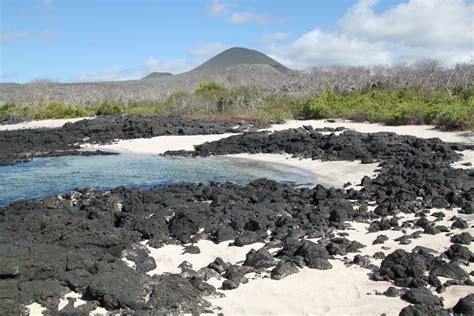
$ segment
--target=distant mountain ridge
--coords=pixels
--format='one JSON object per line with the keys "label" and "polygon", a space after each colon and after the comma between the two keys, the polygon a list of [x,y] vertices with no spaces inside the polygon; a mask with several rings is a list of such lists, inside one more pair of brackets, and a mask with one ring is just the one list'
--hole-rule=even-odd
{"label": "distant mountain ridge", "polygon": [[[179,74],[179,76],[190,74],[195,74],[206,75],[222,73],[226,68],[244,65],[267,65],[279,71],[288,71],[288,68],[275,60],[264,54],[255,50],[239,47],[234,47],[226,50],[213,57],[199,66],[187,72]],[[152,79],[166,77],[172,75],[169,73],[162,73],[154,72],[141,79]]]}
{"label": "distant mountain ridge", "polygon": [[167,72],[153,72],[142,78],[142,80],[145,79],[150,79],[161,78],[171,76],[174,74]]}

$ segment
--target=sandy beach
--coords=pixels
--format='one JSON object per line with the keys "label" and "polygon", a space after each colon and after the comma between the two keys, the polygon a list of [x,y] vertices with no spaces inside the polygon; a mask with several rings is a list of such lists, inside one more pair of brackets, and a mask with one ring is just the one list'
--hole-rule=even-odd
{"label": "sandy beach", "polygon": [[401,135],[409,135],[421,138],[438,138],[446,142],[474,143],[474,132],[470,131],[443,131],[432,125],[412,125],[390,126],[378,123],[356,122],[339,119],[333,120],[289,120],[282,124],[273,125],[266,130],[270,131],[283,130],[290,128],[297,128],[308,125],[314,128],[321,128],[328,127],[335,128],[341,126],[345,127],[346,129],[353,130],[364,133],[391,132]]}
{"label": "sandy beach", "polygon": [[224,138],[229,137],[236,134],[228,133],[223,134],[175,136],[161,136],[145,139],[117,140],[114,144],[100,145],[94,145],[88,144],[82,145],[82,148],[89,150],[105,150],[123,153],[136,153],[157,154],[162,154],[167,151],[176,150],[193,150],[195,146],[207,142],[215,141]]}
{"label": "sandy beach", "polygon": [[[347,260],[352,260],[356,253],[330,260],[333,268],[329,270],[319,270],[303,268],[299,272],[277,281],[270,279],[268,274],[256,275],[249,275],[250,281],[231,291],[221,291],[226,297],[208,297],[209,301],[215,306],[215,312],[221,312],[225,315],[379,315],[398,315],[399,311],[409,303],[396,298],[381,295],[392,284],[388,282],[377,282],[369,280],[367,269],[352,265],[348,266],[343,263]],[[216,256],[233,263],[242,263],[245,258],[245,253],[251,249],[258,249],[264,245],[258,243],[241,247],[228,247],[228,241],[217,245],[201,239],[196,245],[202,250],[200,255],[183,254],[184,246],[169,245],[158,249],[148,247],[157,264],[157,268],[148,274],[177,273],[181,271],[178,266],[184,261],[190,263],[194,269],[202,268]],[[450,237],[442,234],[433,235],[423,235],[408,245],[400,245],[395,239],[404,235],[401,231],[383,231],[390,239],[384,244],[372,245],[372,241],[378,236],[379,232],[367,233],[368,223],[347,222],[350,227],[342,232],[350,234],[345,238],[358,241],[367,246],[356,254],[372,256],[377,252],[388,254],[396,249],[402,249],[409,251],[418,246],[430,247],[439,255],[450,246]],[[450,286],[441,296],[444,300],[444,307],[449,308],[455,305],[458,299],[474,292],[470,286]],[[440,209],[431,212],[444,211],[447,219],[456,215],[466,220],[470,227],[474,224],[474,215],[459,215],[457,211]],[[219,288],[224,280],[212,278],[207,282]],[[413,215],[402,214],[404,220],[415,220]],[[467,272],[474,271],[474,266],[464,267]],[[474,234],[474,228],[468,228],[467,232]],[[445,220],[438,223],[449,225],[449,221]],[[415,233],[415,229],[408,229],[408,234]],[[381,260],[373,259],[373,263],[380,264]],[[469,249],[474,252],[474,244],[470,244]],[[317,242],[317,238],[311,240]]]}
{"label": "sandy beach", "polygon": [[[226,296],[207,298],[213,305],[214,312],[221,312],[227,315],[377,315],[384,313],[395,316],[408,303],[398,297],[392,298],[380,294],[393,284],[389,282],[376,282],[369,279],[369,270],[358,266],[346,266],[345,262],[352,259],[355,254],[330,259],[333,268],[329,270],[319,270],[304,268],[280,281],[270,279],[267,273],[249,275],[249,282],[232,291],[223,291],[220,287],[223,280],[214,278],[207,281]],[[228,156],[237,159],[243,159],[282,164],[307,170],[315,174],[318,183],[327,186],[341,187],[348,181],[355,190],[363,176],[375,177],[378,164],[363,164],[359,162],[331,161],[292,158],[288,155],[268,154],[237,154]],[[161,248],[150,247],[144,242],[158,266],[147,274],[151,275],[181,272],[179,265],[186,260],[196,270],[205,266],[219,256],[230,263],[242,263],[248,250],[261,248],[264,243],[256,243],[240,247],[229,246],[229,241],[218,244],[205,240],[200,240],[196,245],[201,249],[201,254],[184,254],[184,246],[168,245]],[[343,126],[361,132],[377,132],[384,131],[424,138],[436,137],[448,142],[474,143],[474,138],[471,132],[443,132],[435,129],[431,126],[385,126],[377,124],[358,123],[343,121],[329,122],[322,120],[313,121],[291,121],[270,127],[267,131],[271,132],[310,125],[315,128]],[[161,154],[169,150],[191,150],[197,145],[231,136],[236,134],[221,134],[217,135],[175,136],[162,136],[145,139],[119,140],[110,145],[83,145],[84,150],[95,149],[134,153]],[[389,253],[397,249],[411,250],[416,246],[429,247],[439,255],[450,246],[450,237],[445,234],[423,235],[408,245],[401,245],[393,240],[403,235],[401,231],[383,231],[390,238],[384,245],[372,245],[372,241],[377,237],[378,233],[367,233],[368,223],[347,222],[348,229],[344,230],[349,240],[356,240],[367,246],[361,250],[360,255],[372,256],[377,252]],[[470,286],[451,286],[442,294],[445,309],[451,307],[457,302],[458,298],[474,292]],[[0,129],[44,127],[57,127],[66,122],[62,121],[47,122],[43,121],[4,126]],[[472,168],[463,164],[467,162],[474,163],[474,151],[465,151],[463,160],[452,165],[459,168]],[[474,235],[474,215],[461,215],[470,227],[465,231]],[[438,224],[451,225],[448,219],[455,215],[459,216],[456,211],[441,209],[447,216]],[[42,307],[33,303],[29,308],[32,315],[40,314]],[[403,220],[415,220],[414,216],[403,214]],[[468,273],[473,270],[472,266],[463,267]],[[380,264],[380,259],[372,259],[372,263]],[[59,307],[65,307],[66,296]],[[78,298],[77,294],[71,293],[69,297]],[[469,249],[474,251],[474,244],[470,244]],[[123,259],[133,268],[133,263]],[[408,235],[416,230],[408,229]]]}
{"label": "sandy beach", "polygon": [[375,177],[378,163],[363,164],[359,161],[347,162],[349,161],[324,161],[308,159],[294,158],[286,154],[236,154],[225,156],[228,157],[256,161],[266,163],[280,164],[284,166],[288,166],[303,169],[311,172],[314,176],[314,182],[327,187],[346,188],[360,189],[360,181],[364,176]]}
{"label": "sandy beach", "polygon": [[0,124],[0,131],[9,130],[27,129],[46,128],[56,128],[64,126],[64,124],[69,123],[73,123],[85,119],[90,119],[94,117],[81,117],[83,118],[61,119],[56,119],[36,120],[18,123],[12,124]]}
{"label": "sandy beach", "polygon": [[[347,129],[365,133],[386,132],[392,132],[401,135],[409,135],[424,138],[438,138],[446,142],[474,143],[474,133],[461,131],[449,132],[438,130],[434,126],[426,125],[388,126],[375,123],[361,123],[343,120],[337,120],[333,123],[326,120],[306,120],[300,121],[294,120],[290,120],[282,124],[277,124],[273,125],[269,128],[260,130],[271,132],[306,126],[310,126],[314,128],[322,128],[327,127],[334,128],[342,126]],[[169,150],[192,150],[194,146],[207,142],[215,141],[235,134],[220,134],[218,135],[202,135],[180,136],[160,136],[146,139],[118,140],[115,143],[106,145],[84,145],[83,148],[90,149],[110,150],[120,152],[130,152],[156,154],[161,154]]]}
{"label": "sandy beach", "polygon": [[[232,291],[223,291],[225,298],[208,298],[216,308],[215,312],[222,312],[226,315],[378,315],[384,313],[395,316],[408,303],[397,298],[392,298],[381,295],[391,284],[387,282],[376,282],[369,280],[366,269],[354,266],[346,267],[341,260],[331,260],[334,269],[326,271],[304,268],[297,273],[279,281],[271,280],[266,275],[254,276],[249,282]],[[315,173],[320,184],[341,187],[346,181],[357,185],[365,174],[373,178],[377,164],[362,164],[358,162],[323,162],[315,160],[292,158],[288,155],[266,154],[237,154],[230,157],[283,164],[305,169]],[[328,122],[324,120],[292,121],[270,127],[267,131],[272,132],[309,125],[315,128],[343,126],[356,131],[369,133],[378,132],[392,132],[402,135],[410,135],[422,138],[436,137],[448,142],[474,143],[474,135],[469,132],[444,132],[436,129],[432,126],[386,126],[378,124],[359,123],[344,121]],[[212,257],[221,256],[226,260],[237,262],[244,259],[249,248],[229,248],[225,245],[214,245],[207,241],[200,241],[199,246],[204,254],[196,255],[182,254],[182,246],[168,246],[158,249],[152,249],[151,254],[157,262],[157,267],[152,273],[179,272],[178,265],[184,261],[190,262],[194,268],[200,268],[207,262],[212,261]],[[160,154],[168,150],[190,150],[196,145],[233,135],[219,135],[187,136],[166,136],[147,139],[119,141],[115,144],[91,147],[125,152],[129,151]],[[417,246],[423,246],[435,249],[439,255],[450,246],[449,237],[440,234],[435,236],[426,235],[405,246],[392,240],[404,234],[393,230],[385,232],[391,240],[383,246],[390,247],[390,251],[383,250],[380,245],[374,246],[370,245],[378,233],[367,233],[367,224],[349,222],[348,239],[358,241],[368,246],[361,251],[362,255],[372,255],[379,250],[387,254],[396,249],[410,250]],[[441,295],[445,301],[445,308],[453,307],[458,298],[474,292],[472,288],[465,286],[453,286]],[[474,151],[465,151],[463,160],[454,164],[461,168],[470,168],[460,164],[468,162],[474,163]],[[474,223],[473,216],[465,217],[471,227]],[[219,286],[222,280],[210,280],[212,285]],[[250,245],[257,250],[261,245]],[[467,231],[474,235],[474,228]],[[472,271],[472,267],[467,267],[468,272]],[[449,213],[456,214],[452,211],[442,210]],[[472,243],[469,249],[474,250]]]}

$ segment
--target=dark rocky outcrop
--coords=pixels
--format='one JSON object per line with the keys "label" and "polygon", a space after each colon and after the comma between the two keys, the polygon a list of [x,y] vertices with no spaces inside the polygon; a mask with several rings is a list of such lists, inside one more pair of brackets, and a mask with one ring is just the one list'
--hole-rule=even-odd
{"label": "dark rocky outcrop", "polygon": [[259,126],[242,123],[220,122],[184,119],[177,117],[152,117],[130,116],[106,116],[66,124],[61,128],[26,129],[22,130],[0,131],[0,165],[13,164],[30,160],[35,157],[65,156],[64,155],[108,154],[103,152],[85,153],[79,150],[79,144],[85,143],[104,144],[119,139],[147,138],[165,135],[188,135],[234,133],[241,132]]}
{"label": "dark rocky outcrop", "polygon": [[451,314],[446,310],[444,309],[439,305],[414,304],[416,305],[410,305],[402,309],[400,313],[398,314],[401,316],[420,316],[424,315],[441,316],[448,316]]}
{"label": "dark rocky outcrop", "polygon": [[462,244],[466,245],[470,245],[470,244],[473,239],[473,238],[468,232],[464,232],[453,236],[450,240],[453,243]]}
{"label": "dark rocky outcrop", "polygon": [[410,303],[415,304],[434,305],[438,305],[442,306],[443,305],[442,300],[441,298],[436,296],[431,293],[431,291],[426,288],[422,287],[423,288],[418,288],[410,289],[401,296],[402,299],[409,302]]}
{"label": "dark rocky outcrop", "polygon": [[453,311],[455,315],[474,315],[474,294],[470,294],[470,295],[460,299],[457,303],[453,308]]}

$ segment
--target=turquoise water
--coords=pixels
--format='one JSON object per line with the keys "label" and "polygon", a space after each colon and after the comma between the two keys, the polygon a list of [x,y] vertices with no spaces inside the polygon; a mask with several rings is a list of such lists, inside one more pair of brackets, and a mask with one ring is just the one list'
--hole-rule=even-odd
{"label": "turquoise water", "polygon": [[67,193],[77,188],[91,188],[105,190],[121,185],[128,187],[148,188],[171,183],[207,183],[213,181],[224,182],[226,181],[243,184],[259,178],[266,178],[294,185],[314,185],[314,175],[299,168],[292,168],[278,164],[263,163],[242,159],[223,157],[189,158],[181,157],[167,157],[151,155],[120,154],[122,155],[83,157],[79,156],[47,158],[36,159],[30,162],[18,164],[11,166],[0,166],[0,205],[4,205],[10,202],[21,199],[35,199],[44,197],[48,195]]}

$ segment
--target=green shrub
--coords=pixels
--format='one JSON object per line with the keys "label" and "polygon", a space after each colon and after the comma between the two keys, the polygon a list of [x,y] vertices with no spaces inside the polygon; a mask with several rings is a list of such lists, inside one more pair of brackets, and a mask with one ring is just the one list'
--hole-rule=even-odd
{"label": "green shrub", "polygon": [[[260,122],[277,122],[293,118],[295,117],[294,112],[294,108],[290,106],[291,101],[285,97],[277,96],[272,96],[264,98],[260,101],[260,106],[257,111],[253,114],[253,118]],[[249,116],[244,114],[243,116]]]}
{"label": "green shrub", "polygon": [[59,118],[68,118],[93,115],[118,115],[123,114],[146,115],[183,115],[202,118],[223,117],[231,117],[254,118],[263,122],[277,121],[294,118],[318,119],[333,118],[343,118],[361,121],[378,122],[392,125],[409,124],[433,124],[445,129],[474,129],[474,87],[459,87],[451,90],[441,90],[424,93],[419,89],[411,88],[394,90],[370,89],[362,91],[343,94],[328,90],[318,96],[312,96],[305,99],[275,94],[265,96],[258,88],[244,87],[236,87],[228,89],[214,82],[204,82],[192,93],[177,91],[162,101],[145,101],[131,102],[126,106],[117,103],[107,102],[86,107],[66,106],[58,102],[52,102],[45,106],[35,108],[23,107],[12,104],[7,104],[0,107],[0,120]]}
{"label": "green shrub", "polygon": [[452,95],[454,95],[460,97],[462,101],[467,102],[469,102],[469,100],[474,98],[474,86],[470,86],[472,87],[457,87],[454,89],[453,90]]}
{"label": "green shrub", "polygon": [[[318,97],[312,97],[305,100],[289,100],[284,106],[293,117],[310,119],[343,118],[360,121],[381,122],[389,125],[420,124],[434,124],[446,129],[472,129],[474,125],[474,95],[471,89],[465,89],[452,94],[447,91],[435,91],[427,95],[422,95],[418,89],[402,89],[393,91],[374,89],[369,91],[340,94],[328,90]],[[280,109],[279,114],[286,112]]]}
{"label": "green shrub", "polygon": [[213,81],[209,82],[201,82],[195,91],[195,94],[211,94],[216,93],[223,92],[226,90],[225,87],[224,87]]}
{"label": "green shrub", "polygon": [[317,98],[311,98],[307,100],[304,106],[304,114],[309,118],[317,119],[326,118],[331,116],[335,116],[334,113],[341,112],[342,106],[342,97],[338,96],[332,91],[327,91]]}
{"label": "green shrub", "polygon": [[87,110],[91,110],[96,113],[94,114],[97,115],[120,115],[124,113],[125,111],[124,106],[121,105],[116,103],[110,102],[104,102],[102,103],[91,107]]}
{"label": "green shrub", "polygon": [[474,130],[474,102],[471,101],[466,104],[458,103],[442,109],[437,116],[435,122],[439,126],[447,130],[458,129],[467,129]]}
{"label": "green shrub", "polygon": [[14,104],[6,104],[0,107],[0,121],[13,121],[27,119],[31,116],[30,109],[27,107],[20,107]]}
{"label": "green shrub", "polygon": [[59,102],[50,102],[47,106],[38,108],[34,116],[35,119],[57,119],[72,118],[79,117],[87,115],[86,110],[82,108],[71,106],[66,106]]}

